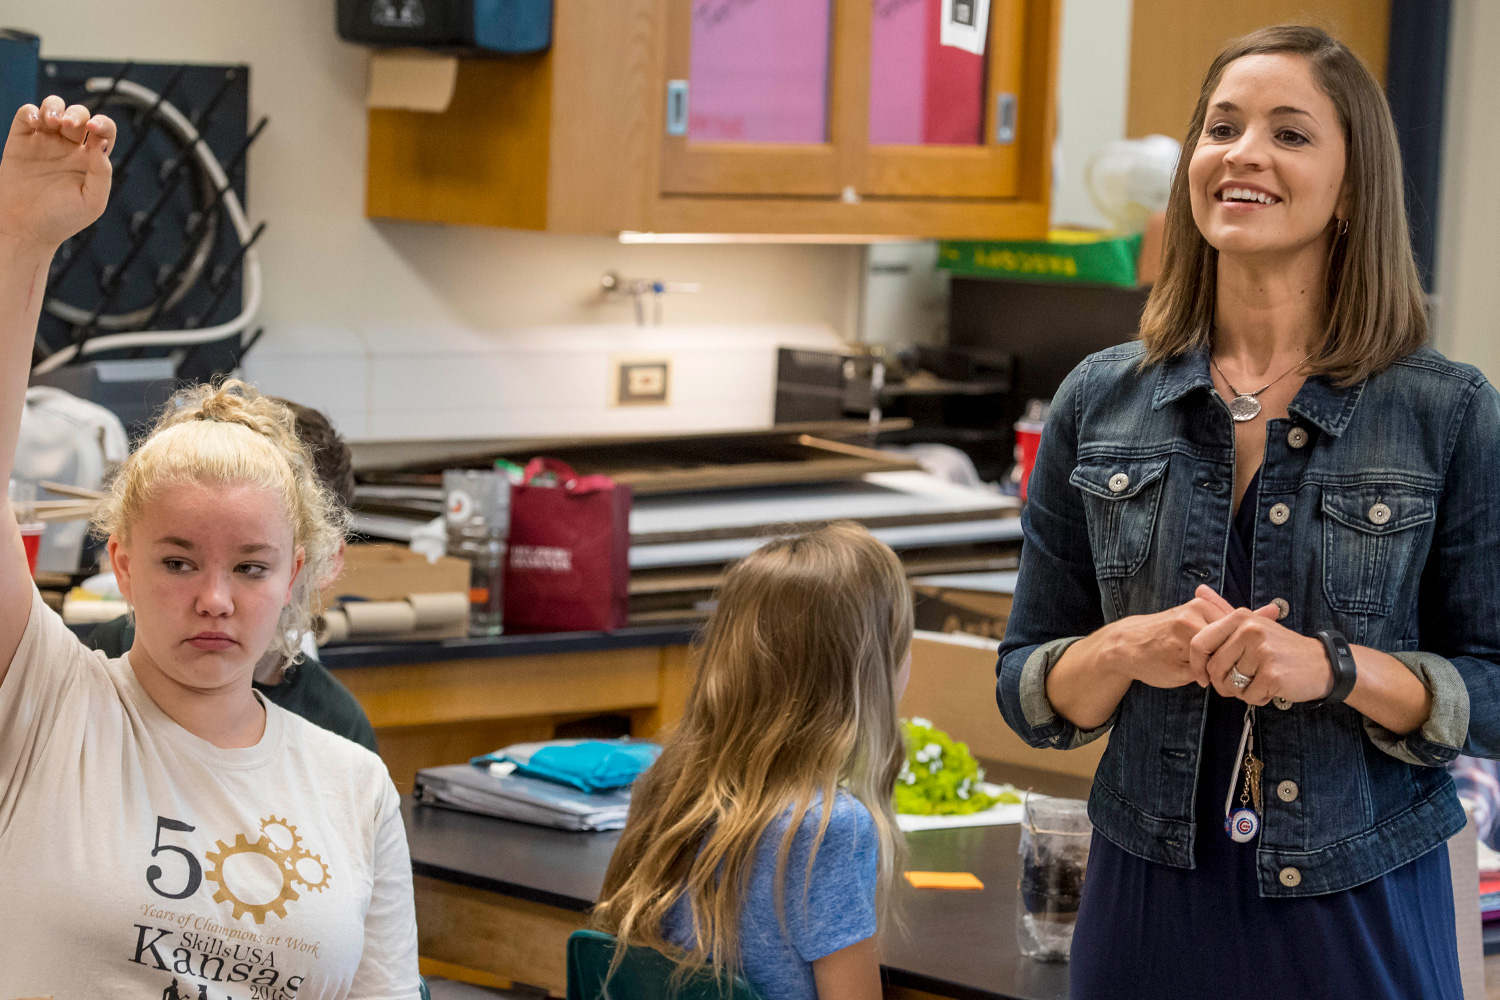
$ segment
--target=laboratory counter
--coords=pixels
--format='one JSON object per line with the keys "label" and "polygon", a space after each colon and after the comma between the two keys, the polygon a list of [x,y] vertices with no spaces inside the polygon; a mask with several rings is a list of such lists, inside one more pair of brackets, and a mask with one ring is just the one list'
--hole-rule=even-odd
{"label": "laboratory counter", "polygon": [[701,627],[697,623],[641,625],[606,631],[553,632],[510,632],[494,636],[423,641],[349,642],[327,645],[318,651],[321,662],[331,670],[385,666],[417,663],[603,651],[688,645]]}
{"label": "laboratory counter", "polygon": [[[506,981],[543,987],[558,995],[565,993],[565,944],[568,934],[585,925],[587,910],[597,901],[619,833],[577,833],[554,830],[423,805],[407,799],[403,807],[415,878],[421,954],[430,971],[472,970]],[[904,927],[887,934],[881,946],[886,1000],[916,1000],[930,996],[995,1000],[1060,1000],[1068,995],[1067,964],[1039,963],[1019,954],[1015,932],[1019,826],[1009,825],[908,833],[909,870],[972,872],[985,886],[980,891],[915,890],[902,879],[896,885],[896,903]]]}

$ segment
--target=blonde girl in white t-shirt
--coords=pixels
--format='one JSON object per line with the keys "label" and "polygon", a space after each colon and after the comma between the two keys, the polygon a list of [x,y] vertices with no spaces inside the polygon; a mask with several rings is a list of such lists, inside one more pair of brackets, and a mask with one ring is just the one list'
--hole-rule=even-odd
{"label": "blonde girl in white t-shirt", "polygon": [[[0,886],[0,997],[161,997],[165,1000],[325,1000],[418,997],[416,934],[410,868],[396,791],[378,757],[261,699],[250,687],[255,666],[267,650],[295,651],[343,535],[343,521],[318,483],[286,408],[237,381],[181,392],[146,442],[120,469],[98,519],[119,584],[137,617],[135,645],[118,660],[87,650],[43,603],[30,578],[13,512],[0,510]],[[115,126],[109,119],[51,97],[18,111],[0,163],[0,474],[12,469],[36,323],[53,254],[63,241],[98,218],[107,201]]]}

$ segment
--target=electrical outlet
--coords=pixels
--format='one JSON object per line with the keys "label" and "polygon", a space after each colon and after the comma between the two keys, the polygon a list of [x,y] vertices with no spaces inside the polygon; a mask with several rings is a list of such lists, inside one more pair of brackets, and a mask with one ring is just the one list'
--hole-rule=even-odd
{"label": "electrical outlet", "polygon": [[663,358],[644,359],[616,359],[614,363],[615,375],[613,382],[614,392],[614,405],[621,406],[652,405],[667,405],[669,401],[670,373],[670,360]]}

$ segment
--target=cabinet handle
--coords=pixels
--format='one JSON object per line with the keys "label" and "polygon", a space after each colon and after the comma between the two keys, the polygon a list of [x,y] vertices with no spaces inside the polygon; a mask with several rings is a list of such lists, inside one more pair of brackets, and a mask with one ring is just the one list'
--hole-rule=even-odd
{"label": "cabinet handle", "polygon": [[995,140],[997,144],[1005,145],[1013,143],[1016,137],[1017,103],[1017,96],[1013,93],[998,93],[996,100],[996,113]]}
{"label": "cabinet handle", "polygon": [[667,92],[666,134],[673,136],[683,136],[687,135],[688,115],[688,89],[689,81],[684,79],[668,80]]}

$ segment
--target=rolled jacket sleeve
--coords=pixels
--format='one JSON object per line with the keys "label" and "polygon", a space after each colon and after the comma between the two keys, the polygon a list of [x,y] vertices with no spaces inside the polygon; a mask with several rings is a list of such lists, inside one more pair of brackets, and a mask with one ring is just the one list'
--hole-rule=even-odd
{"label": "rolled jacket sleeve", "polygon": [[1402,738],[1366,719],[1365,730],[1376,747],[1410,764],[1441,767],[1461,753],[1482,758],[1500,758],[1500,460],[1500,395],[1488,381],[1478,383],[1450,432],[1454,442],[1438,507],[1434,535],[1422,574],[1418,598],[1419,652],[1391,652],[1423,682],[1433,697],[1429,717],[1419,729]]}
{"label": "rolled jacket sleeve", "polygon": [[1459,748],[1464,746],[1469,726],[1470,697],[1462,676],[1453,663],[1439,655],[1423,652],[1396,653],[1389,654],[1404,664],[1422,681],[1432,695],[1432,705],[1428,718],[1419,729],[1402,738],[1367,717],[1363,721],[1367,735],[1378,748],[1405,762],[1420,766],[1442,766],[1459,756]]}
{"label": "rolled jacket sleeve", "polygon": [[1024,539],[1016,590],[997,666],[997,700],[1007,724],[1027,743],[1038,748],[1073,749],[1107,733],[1113,721],[1093,730],[1080,730],[1054,711],[1045,693],[1048,673],[1070,645],[1104,624],[1100,597],[1082,499],[1068,480],[1076,464],[1078,409],[1089,364],[1086,360],[1067,377],[1055,396],[1028,486],[1028,500],[1022,516]]}

